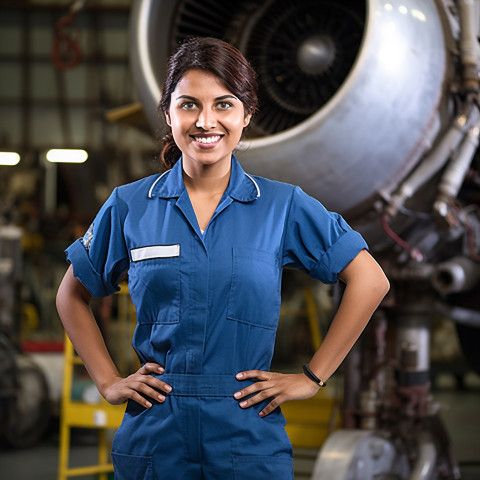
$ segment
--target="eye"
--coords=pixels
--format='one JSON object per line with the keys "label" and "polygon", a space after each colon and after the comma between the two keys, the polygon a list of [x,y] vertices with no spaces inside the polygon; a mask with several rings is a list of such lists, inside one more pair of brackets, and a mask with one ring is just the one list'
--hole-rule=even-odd
{"label": "eye", "polygon": [[233,104],[230,102],[226,101],[222,101],[217,104],[217,108],[221,110],[227,110],[233,107]]}
{"label": "eye", "polygon": [[185,110],[193,110],[196,106],[197,105],[193,102],[191,101],[187,101],[180,104],[180,108],[184,109]]}

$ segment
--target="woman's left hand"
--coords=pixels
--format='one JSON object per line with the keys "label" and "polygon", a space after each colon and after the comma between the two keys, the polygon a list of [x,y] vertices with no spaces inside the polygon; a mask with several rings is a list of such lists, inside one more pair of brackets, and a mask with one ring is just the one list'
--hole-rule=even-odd
{"label": "woman's left hand", "polygon": [[254,395],[246,400],[241,401],[239,405],[242,408],[246,408],[270,398],[272,398],[271,402],[258,414],[263,417],[269,414],[286,401],[295,400],[301,400],[313,397],[318,391],[320,387],[302,373],[298,374],[286,374],[257,370],[251,370],[238,373],[236,376],[237,380],[257,379],[257,382],[235,393],[233,398],[240,400],[251,395]]}

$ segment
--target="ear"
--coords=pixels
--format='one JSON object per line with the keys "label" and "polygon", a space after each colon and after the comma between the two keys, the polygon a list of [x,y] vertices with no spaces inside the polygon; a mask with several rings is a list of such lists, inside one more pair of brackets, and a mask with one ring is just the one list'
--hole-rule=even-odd
{"label": "ear", "polygon": [[253,114],[247,114],[249,115],[245,116],[244,121],[244,127],[247,127],[249,125],[252,115]]}
{"label": "ear", "polygon": [[170,116],[168,111],[165,111],[164,114],[165,114],[165,118],[167,125],[171,126],[171,121]]}

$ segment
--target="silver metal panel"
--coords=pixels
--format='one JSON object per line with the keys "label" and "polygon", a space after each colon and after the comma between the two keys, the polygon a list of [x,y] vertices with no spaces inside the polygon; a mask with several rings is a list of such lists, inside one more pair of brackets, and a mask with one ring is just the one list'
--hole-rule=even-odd
{"label": "silver metal panel", "polygon": [[414,1],[397,1],[369,0],[368,4],[367,19],[362,48],[349,77],[328,104],[306,121],[287,131],[264,138],[255,139],[247,143],[245,152],[238,156],[247,169],[257,174],[300,185],[310,194],[318,198],[330,209],[343,212],[353,208],[380,190],[390,190],[414,165],[438,132],[438,113],[446,67],[446,57],[443,30],[434,0]]}
{"label": "silver metal panel", "polygon": [[[443,97],[443,84],[446,71],[446,46],[439,13],[434,0],[368,0],[366,25],[360,52],[349,75],[341,87],[325,106],[305,121],[288,130],[273,135],[247,140],[238,155],[247,170],[256,174],[300,185],[308,193],[322,201],[329,209],[346,212],[369,200],[379,191],[390,192],[413,167],[437,135],[440,124],[438,111]],[[175,12],[175,2],[162,0],[137,0],[132,13],[131,44],[132,69],[140,97],[153,130],[161,126],[157,111],[164,68],[171,42],[169,31]]]}

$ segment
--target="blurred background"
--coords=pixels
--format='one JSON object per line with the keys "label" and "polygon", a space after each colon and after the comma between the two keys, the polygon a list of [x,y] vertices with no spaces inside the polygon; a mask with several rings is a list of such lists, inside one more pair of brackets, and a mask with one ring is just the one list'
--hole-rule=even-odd
{"label": "blurred background", "polygon": [[[393,288],[359,342],[327,389],[308,402],[283,407],[295,453],[295,479],[480,479],[480,375],[480,163],[479,140],[480,2],[476,0],[298,0],[246,0],[235,2],[183,0],[0,0],[0,468],[7,479],[112,478],[108,447],[124,410],[103,402],[65,337],[55,307],[55,294],[66,268],[64,249],[83,234],[114,187],[161,171],[159,153],[165,126],[156,113],[165,62],[175,47],[188,35],[215,36],[235,44],[253,64],[259,75],[260,110],[239,146],[238,157],[248,172],[296,184],[344,217],[366,237],[372,252],[389,276]],[[297,272],[284,272],[283,299],[273,369],[297,371],[323,339],[342,288],[322,285]],[[129,344],[136,318],[125,281],[120,294],[93,302],[94,311],[116,363],[125,374],[138,367],[135,355]]]}

